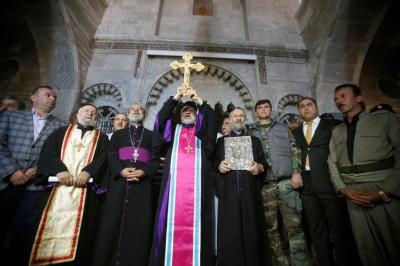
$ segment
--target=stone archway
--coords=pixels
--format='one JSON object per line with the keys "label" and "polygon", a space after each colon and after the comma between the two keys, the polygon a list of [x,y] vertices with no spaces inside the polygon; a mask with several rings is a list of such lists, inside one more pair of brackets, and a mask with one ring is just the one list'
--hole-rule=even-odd
{"label": "stone archway", "polygon": [[[229,103],[231,103],[236,106],[239,106],[247,110],[247,116],[250,121],[254,120],[252,111],[254,104],[252,95],[246,84],[236,75],[233,72],[216,65],[209,64],[205,64],[205,69],[199,73],[195,71],[191,72],[191,84],[197,91],[200,97],[208,101],[211,107],[213,107],[218,103],[222,104],[225,110]],[[175,94],[177,88],[181,83],[183,79],[183,71],[179,70],[170,70],[161,76],[154,84],[149,92],[146,102],[146,108],[148,111],[148,126],[151,127],[150,121],[154,121],[155,115],[161,107],[163,102],[170,96]]]}
{"label": "stone archway", "polygon": [[98,109],[98,121],[97,125],[103,133],[108,133],[112,132],[112,127],[114,118],[117,113],[121,112],[121,108],[122,96],[119,89],[113,85],[108,83],[97,83],[84,90],[80,97],[79,104],[89,103],[95,105]]}

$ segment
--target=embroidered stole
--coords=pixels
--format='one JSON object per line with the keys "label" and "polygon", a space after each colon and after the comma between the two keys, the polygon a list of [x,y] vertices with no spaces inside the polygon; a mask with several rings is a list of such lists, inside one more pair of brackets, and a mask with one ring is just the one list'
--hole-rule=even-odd
{"label": "embroidered stole", "polygon": [[[164,264],[166,266],[200,266],[201,221],[201,140],[195,136],[195,131],[185,128],[178,124],[176,127],[171,158],[169,195],[167,219],[166,238]],[[189,145],[196,148],[188,151],[187,146]]]}
{"label": "embroidered stole", "polygon": [[[43,212],[34,243],[30,259],[30,265],[46,265],[72,261],[75,259],[85,204],[86,192],[86,187],[81,188],[57,184],[53,189]],[[99,130],[88,131],[81,139],[81,130],[77,130],[75,125],[69,125],[65,134],[62,145],[61,154],[61,159],[66,166],[69,172],[75,177],[81,172],[83,168],[93,160],[94,155],[100,134]]]}

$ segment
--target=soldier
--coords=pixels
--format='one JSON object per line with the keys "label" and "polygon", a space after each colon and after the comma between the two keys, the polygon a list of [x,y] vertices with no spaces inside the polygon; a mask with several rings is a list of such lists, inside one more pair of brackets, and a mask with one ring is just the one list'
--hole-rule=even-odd
{"label": "soldier", "polygon": [[364,265],[399,265],[400,259],[399,247],[400,241],[400,122],[392,112],[382,111],[369,114],[364,111],[364,100],[359,87],[353,84],[344,84],[335,88],[334,100],[337,107],[345,116],[345,122],[333,129],[328,160],[331,177],[335,190],[347,199],[347,205],[354,235],[361,260]]}
{"label": "soldier", "polygon": [[301,153],[296,144],[293,136],[287,127],[281,123],[272,119],[271,114],[272,108],[270,100],[264,99],[257,102],[255,106],[255,112],[258,119],[258,122],[249,126],[251,134],[259,138],[263,145],[269,167],[267,171],[266,177],[263,181],[262,194],[267,229],[273,261],[274,265],[287,265],[288,263],[285,255],[282,249],[281,239],[278,229],[278,210],[281,214],[283,219],[283,223],[288,233],[290,249],[290,259],[292,265],[309,265],[309,261],[306,253],[306,247],[303,230],[301,226],[301,219],[302,203],[297,190],[303,186],[300,167],[301,159]]}

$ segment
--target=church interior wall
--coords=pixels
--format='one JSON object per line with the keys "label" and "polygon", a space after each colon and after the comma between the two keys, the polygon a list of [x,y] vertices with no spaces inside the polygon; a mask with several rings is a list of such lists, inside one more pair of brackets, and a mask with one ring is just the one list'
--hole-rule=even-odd
{"label": "church interior wall", "polygon": [[[381,52],[386,50],[395,51],[392,47],[399,49],[399,43],[394,41],[381,44],[378,50],[371,51],[370,47],[374,37],[378,32],[379,27],[391,10],[397,14],[400,9],[397,1],[329,1],[303,0],[301,5],[296,15],[304,42],[310,55],[309,64],[310,88],[313,96],[317,98],[320,109],[330,112],[338,112],[333,102],[333,90],[337,85],[345,83],[353,83],[360,84],[364,92],[368,110],[378,103],[389,103],[398,109],[400,105],[399,100],[390,99],[377,89],[377,78],[362,74],[363,69],[376,69],[377,64],[368,68],[367,55],[372,53],[382,61],[393,62],[398,60],[398,55]],[[392,25],[396,25],[396,21],[392,21],[385,36],[398,36],[399,32],[394,32]],[[399,39],[394,37],[390,40]],[[397,71],[396,75],[399,70],[397,63]],[[366,71],[371,75],[371,71]]]}
{"label": "church interior wall", "polygon": [[[398,1],[301,0],[268,1],[262,0],[213,0],[212,16],[196,16],[192,14],[193,3],[189,1],[164,0],[87,0],[23,1],[7,3],[0,19],[4,40],[0,57],[4,73],[12,73],[0,81],[0,96],[14,95],[28,103],[31,89],[38,84],[47,84],[60,89],[59,94],[60,101],[54,113],[65,120],[79,101],[81,92],[98,83],[110,84],[121,90],[122,99],[118,108],[125,110],[134,100],[146,104],[153,83],[169,70],[166,58],[147,58],[146,51],[152,49],[167,51],[188,51],[255,55],[257,60],[245,63],[233,63],[227,59],[200,58],[233,72],[246,83],[253,100],[260,98],[270,98],[275,108],[288,95],[316,96],[321,112],[337,112],[332,99],[334,86],[349,82],[361,84],[364,91],[368,108],[378,103],[390,103],[396,110],[400,110],[398,79],[398,68],[399,33],[393,31],[393,25],[399,24],[394,15],[400,11]],[[206,78],[202,82],[208,86],[219,86]],[[383,89],[377,84],[381,81],[388,82]],[[16,40],[7,28],[19,34]],[[295,112],[290,103],[285,112]],[[377,38],[385,40],[377,43]]]}

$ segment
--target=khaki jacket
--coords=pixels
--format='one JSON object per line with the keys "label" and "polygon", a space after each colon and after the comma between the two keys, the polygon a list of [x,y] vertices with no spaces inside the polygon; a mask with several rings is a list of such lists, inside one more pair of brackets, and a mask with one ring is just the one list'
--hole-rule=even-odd
{"label": "khaki jacket", "polygon": [[340,173],[340,167],[351,166],[348,156],[347,147],[347,130],[344,122],[333,129],[332,136],[330,143],[330,154],[328,158],[328,163],[332,182],[337,192],[342,188],[349,184],[368,182],[378,183],[382,190],[386,192],[390,192],[400,197],[400,120],[393,114],[389,112],[378,112],[370,114],[363,112],[360,115],[355,134],[353,162],[355,165],[368,164],[376,162],[394,156],[395,161],[394,168],[377,171],[354,174],[348,174]]}

